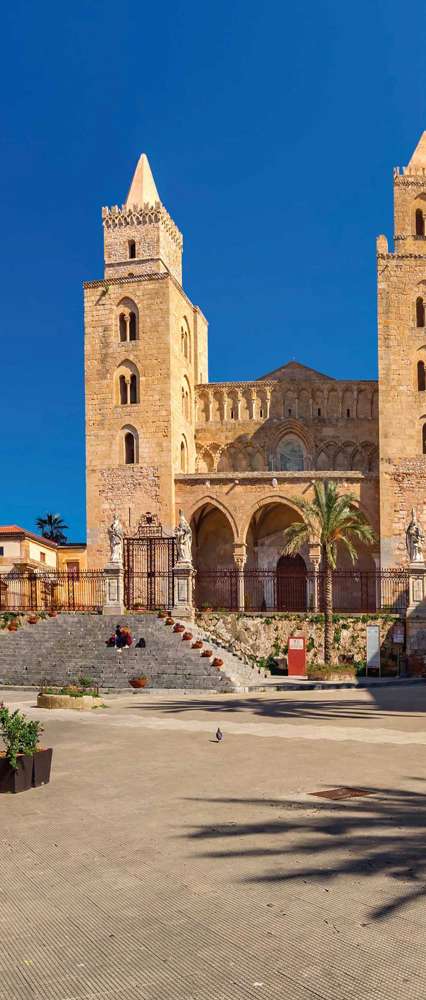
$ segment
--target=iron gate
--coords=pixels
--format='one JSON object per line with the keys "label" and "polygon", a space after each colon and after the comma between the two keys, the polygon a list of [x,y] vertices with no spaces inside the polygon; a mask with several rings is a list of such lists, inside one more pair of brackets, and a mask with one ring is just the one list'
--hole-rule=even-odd
{"label": "iron gate", "polygon": [[124,598],[126,608],[134,610],[170,609],[173,605],[173,569],[176,559],[176,545],[174,536],[165,536],[156,516],[147,512],[139,523],[136,536],[124,538]]}

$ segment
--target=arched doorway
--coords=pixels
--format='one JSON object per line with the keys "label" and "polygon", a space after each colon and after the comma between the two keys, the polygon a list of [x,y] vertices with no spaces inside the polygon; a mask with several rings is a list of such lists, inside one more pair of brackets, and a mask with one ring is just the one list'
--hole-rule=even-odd
{"label": "arched doorway", "polygon": [[233,556],[234,536],[232,525],[224,512],[212,503],[206,501],[193,515],[191,521],[193,544],[193,563],[196,570],[195,583],[195,603],[198,608],[223,608],[235,610],[237,606],[237,574]]}
{"label": "arched doorway", "polygon": [[282,555],[278,561],[277,566],[277,610],[284,611],[303,611],[307,610],[307,572],[304,560],[301,555],[290,556],[286,555]]}

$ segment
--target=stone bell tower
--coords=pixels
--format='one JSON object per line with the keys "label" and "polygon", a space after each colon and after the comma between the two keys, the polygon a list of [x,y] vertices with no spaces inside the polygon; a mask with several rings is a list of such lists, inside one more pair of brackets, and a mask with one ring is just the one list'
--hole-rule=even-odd
{"label": "stone bell tower", "polygon": [[194,422],[194,390],[197,383],[207,379],[207,322],[198,308],[192,305],[182,288],[182,235],[161,202],[146,155],[141,154],[125,205],[102,209],[105,265],[104,279],[85,283],[86,476],[88,568],[103,568],[109,557],[107,528],[116,512],[128,535],[134,534],[140,518],[149,510],[158,516],[165,529],[172,529],[176,522],[174,474],[195,471]]}
{"label": "stone bell tower", "polygon": [[380,456],[380,521],[382,569],[404,565],[408,562],[405,532],[414,507],[421,525],[426,526],[426,331],[425,323],[426,307],[426,133],[424,131],[407,167],[394,169],[394,250],[390,253],[386,236],[379,236],[377,240],[378,294],[379,408]]}

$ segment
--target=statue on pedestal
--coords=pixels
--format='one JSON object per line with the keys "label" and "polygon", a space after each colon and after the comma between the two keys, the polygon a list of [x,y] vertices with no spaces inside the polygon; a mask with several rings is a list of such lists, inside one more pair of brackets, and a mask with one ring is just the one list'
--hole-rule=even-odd
{"label": "statue on pedestal", "polygon": [[118,516],[115,513],[112,523],[109,528],[108,532],[110,543],[110,563],[121,566],[123,561],[123,544],[124,532]]}
{"label": "statue on pedestal", "polygon": [[177,562],[192,565],[192,533],[191,528],[185,517],[184,513],[181,509],[179,512],[179,523],[175,530],[175,534],[177,551]]}
{"label": "statue on pedestal", "polygon": [[424,562],[423,549],[423,545],[425,538],[424,534],[417,520],[415,508],[412,508],[411,520],[406,530],[406,545],[409,556],[410,562]]}

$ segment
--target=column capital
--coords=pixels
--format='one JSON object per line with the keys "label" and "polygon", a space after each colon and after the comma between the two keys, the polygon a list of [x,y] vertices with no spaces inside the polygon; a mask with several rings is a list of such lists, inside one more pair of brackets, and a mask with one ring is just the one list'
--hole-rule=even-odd
{"label": "column capital", "polygon": [[233,550],[234,562],[237,570],[242,571],[244,568],[247,558],[247,545],[244,543],[234,543]]}

